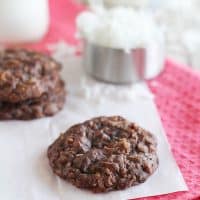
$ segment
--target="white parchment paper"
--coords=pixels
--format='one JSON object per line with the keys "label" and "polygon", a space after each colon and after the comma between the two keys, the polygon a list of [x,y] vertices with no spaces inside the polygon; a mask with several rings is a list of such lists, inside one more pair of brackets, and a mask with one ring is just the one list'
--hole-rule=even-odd
{"label": "white parchment paper", "polygon": [[[107,86],[92,80],[88,80],[81,78],[83,73],[80,67],[80,59],[66,61],[63,74],[68,83],[68,95],[66,104],[64,110],[54,117],[25,122],[21,121],[16,121],[0,122],[0,198],[3,200],[95,200],[123,200],[149,196],[158,195],[187,190],[187,187],[179,169],[173,157],[157,112],[152,96],[146,86],[142,84],[127,88],[118,86]],[[87,191],[78,189],[70,184],[63,181],[54,175],[50,169],[46,155],[47,148],[59,135],[61,131],[64,131],[72,125],[99,115],[121,115],[147,129],[154,133],[158,141],[158,154],[160,163],[157,171],[144,183],[138,186],[130,188],[124,191],[112,192],[105,194],[93,194]],[[130,98],[127,98],[127,89],[130,94]]]}

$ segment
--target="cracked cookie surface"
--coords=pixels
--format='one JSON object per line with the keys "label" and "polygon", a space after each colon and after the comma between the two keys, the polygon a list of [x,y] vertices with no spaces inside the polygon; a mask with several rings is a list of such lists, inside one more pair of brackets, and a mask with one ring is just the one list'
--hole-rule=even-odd
{"label": "cracked cookie surface", "polygon": [[48,156],[50,165],[54,173],[78,187],[90,190],[96,193],[108,192],[115,190],[121,190],[144,182],[148,177],[154,173],[158,166],[158,159],[156,151],[157,145],[154,136],[134,123],[130,122],[119,116],[113,116],[109,117],[98,117],[73,126],[70,128],[55,141],[48,149]]}
{"label": "cracked cookie surface", "polygon": [[29,120],[36,119],[44,117],[52,116],[58,112],[63,108],[65,102],[66,96],[65,88],[64,86],[64,82],[60,80],[55,86],[55,87],[51,92],[45,93],[40,97],[39,98],[31,99],[22,102],[16,103],[0,102],[0,120]]}
{"label": "cracked cookie surface", "polygon": [[5,102],[16,103],[30,99],[41,97],[43,94],[49,90],[54,88],[56,82],[60,79],[59,74],[61,68],[60,64],[50,57],[41,53],[33,51],[22,49],[6,49],[0,52],[0,101]]}

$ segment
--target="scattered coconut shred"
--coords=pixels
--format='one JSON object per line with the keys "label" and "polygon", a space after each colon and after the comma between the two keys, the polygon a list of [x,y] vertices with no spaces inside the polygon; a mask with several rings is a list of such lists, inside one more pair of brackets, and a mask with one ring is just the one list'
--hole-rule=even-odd
{"label": "scattered coconut shred", "polygon": [[74,95],[84,100],[84,99],[89,100],[96,104],[101,104],[105,100],[110,99],[114,99],[117,101],[125,101],[123,102],[131,101],[136,98],[148,99],[152,99],[153,95],[148,89],[144,90],[143,84],[137,83],[139,84],[125,85],[114,85],[101,82],[97,81],[86,74],[83,69],[81,65],[81,57],[76,55],[77,50],[79,50],[79,47],[75,47],[70,45],[63,41],[61,41],[55,44],[48,45],[49,50],[52,52],[52,56],[63,65],[64,70],[63,71],[63,77],[65,77],[65,74],[70,74],[70,78],[74,82],[67,82],[70,80],[66,80],[68,86],[68,90],[69,94]]}

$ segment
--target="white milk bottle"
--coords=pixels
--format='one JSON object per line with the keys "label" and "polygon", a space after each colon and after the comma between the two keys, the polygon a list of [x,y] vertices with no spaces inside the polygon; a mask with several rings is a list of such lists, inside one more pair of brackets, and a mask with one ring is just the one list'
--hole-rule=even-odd
{"label": "white milk bottle", "polygon": [[48,29],[49,21],[49,9],[48,0],[0,0],[0,43],[12,43],[29,42],[38,41],[44,36]]}

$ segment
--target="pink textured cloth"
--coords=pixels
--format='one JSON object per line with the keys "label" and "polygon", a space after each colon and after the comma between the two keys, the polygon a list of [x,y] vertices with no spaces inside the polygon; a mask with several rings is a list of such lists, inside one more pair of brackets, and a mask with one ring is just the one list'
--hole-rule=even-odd
{"label": "pink textured cloth", "polygon": [[189,192],[182,192],[151,198],[143,198],[144,200],[148,199],[163,200],[173,199],[180,200],[200,200],[200,74],[195,73],[188,68],[182,66],[175,63],[171,61],[167,61],[165,65],[165,69],[160,76],[153,80],[149,82],[149,86],[156,98],[155,100],[159,112],[170,143],[172,148],[173,153],[178,164],[189,188]]}
{"label": "pink textured cloth", "polygon": [[[159,112],[176,160],[181,170],[189,188],[189,192],[181,192],[155,197],[141,198],[145,200],[166,200],[170,199],[177,200],[191,200],[193,199],[200,200],[200,74],[196,74],[190,70],[184,67],[167,60],[165,68],[161,75],[155,79],[148,82],[148,84],[155,96],[155,101]],[[50,31],[40,43],[28,45],[32,48],[45,51],[47,43],[54,43],[60,40],[66,41],[72,44],[76,44],[77,42],[75,38],[75,16],[84,8],[72,0],[50,0],[51,20]]]}

